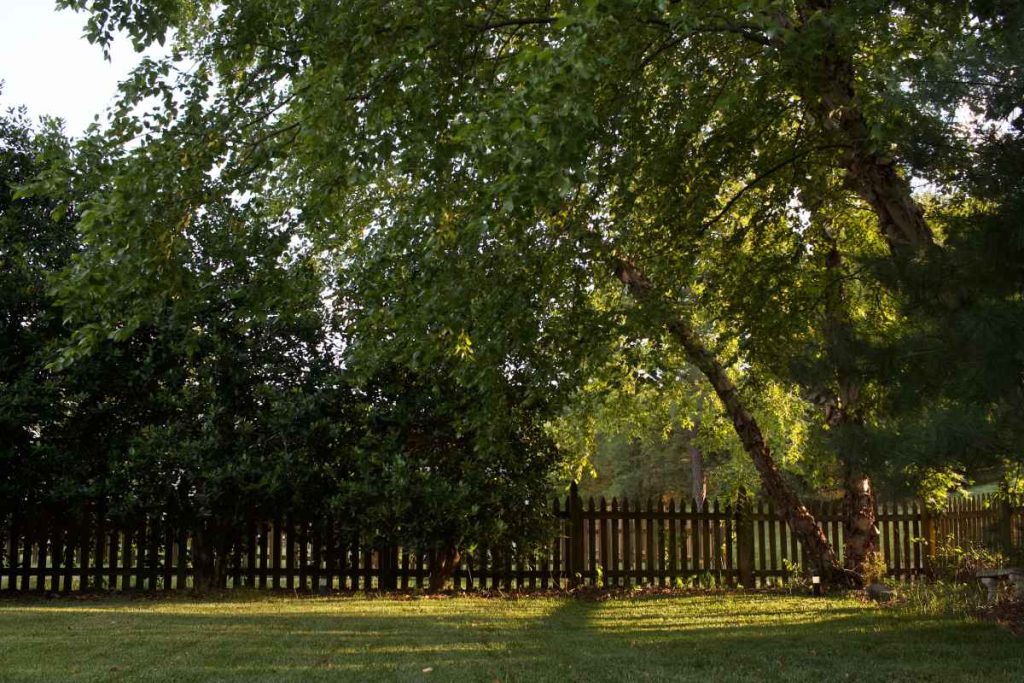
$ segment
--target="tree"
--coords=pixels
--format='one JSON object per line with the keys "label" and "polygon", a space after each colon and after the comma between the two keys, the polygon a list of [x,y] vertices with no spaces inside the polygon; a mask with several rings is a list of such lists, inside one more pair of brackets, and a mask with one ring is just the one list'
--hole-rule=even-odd
{"label": "tree", "polygon": [[68,374],[57,373],[48,365],[71,332],[49,291],[54,277],[67,265],[76,251],[74,197],[64,197],[71,210],[61,210],[55,202],[36,197],[19,197],[15,191],[52,163],[66,161],[71,149],[58,121],[44,120],[38,130],[29,120],[25,109],[11,109],[0,118],[0,315],[0,459],[0,511],[1,515],[37,513],[41,518],[92,499],[105,472],[107,447],[123,442],[120,429],[133,422],[139,412],[121,410],[124,400],[140,396],[153,387],[140,382],[127,390],[113,381],[103,384],[96,377],[120,377],[128,373],[128,360],[135,356],[134,348],[106,349]]}
{"label": "tree", "polygon": [[[581,490],[596,495],[642,498],[654,496],[702,503],[708,497],[735,497],[741,487],[756,491],[759,479],[728,420],[722,415],[716,396],[668,338],[635,342],[633,334],[622,334],[601,370],[592,370],[587,381],[549,428],[573,469],[570,476],[580,482]],[[766,374],[754,368],[745,355],[731,366],[758,413],[765,417],[764,427],[789,481],[805,494],[832,488],[830,458],[817,447],[809,403],[777,381],[757,381]]]}
{"label": "tree", "polygon": [[65,149],[66,143],[58,130],[49,125],[44,133],[35,133],[24,109],[11,111],[0,117],[0,307],[0,461],[0,485],[1,515],[5,518],[17,508],[42,502],[30,499],[28,489],[38,489],[38,482],[47,481],[51,489],[65,488],[53,479],[68,462],[51,468],[44,452],[40,452],[40,437],[60,421],[62,393],[58,384],[45,369],[44,353],[63,332],[61,320],[48,306],[47,277],[63,266],[73,249],[73,215],[56,222],[50,214],[54,206],[51,202],[14,199],[14,187],[25,182],[41,170],[44,152]]}
{"label": "tree", "polygon": [[[356,422],[345,419],[353,403],[349,394],[330,383],[335,371],[326,341],[327,327],[319,296],[321,280],[309,261],[291,250],[288,228],[264,224],[229,204],[207,205],[203,218],[218,228],[198,231],[187,255],[177,262],[173,290],[131,334],[97,340],[90,352],[68,363],[69,309],[52,296],[51,286],[84,250],[76,231],[79,184],[58,204],[35,195],[17,196],[47,166],[66,168],[71,162],[71,148],[56,122],[47,122],[41,133],[34,132],[22,110],[0,118],[0,162],[4,191],[0,199],[0,253],[3,257],[2,342],[0,349],[0,423],[2,468],[0,517],[7,520],[11,514],[41,519],[80,515],[84,506],[94,505],[106,514],[135,524],[140,514],[196,531],[197,581],[219,581],[227,544],[253,515],[288,512],[304,515],[327,511],[324,470],[335,470],[348,453],[339,443]],[[73,309],[82,325],[99,324],[88,318],[112,291],[100,281],[94,297],[77,300]],[[74,160],[84,167],[97,159]]]}
{"label": "tree", "polygon": [[[889,285],[915,307],[928,298],[958,304],[960,292],[935,285],[951,261],[910,188],[910,173],[937,179],[949,168],[964,168],[962,153],[973,146],[947,115],[978,90],[946,57],[967,49],[979,64],[1012,42],[1004,28],[1021,10],[1001,3],[944,3],[808,0],[743,3],[505,2],[485,7],[456,2],[394,3],[385,15],[368,6],[269,2],[66,2],[61,5],[90,10],[88,32],[99,43],[109,42],[112,26],[125,26],[139,47],[175,33],[175,57],[166,63],[145,63],[128,87],[106,139],[114,157],[111,185],[95,196],[84,224],[115,244],[150,244],[164,248],[212,196],[275,196],[281,213],[300,212],[308,235],[334,250],[357,249],[366,233],[400,234],[443,263],[465,265],[482,245],[498,243],[519,251],[527,270],[573,291],[586,291],[611,270],[638,303],[627,312],[652,338],[668,332],[713,388],[778,508],[809,549],[813,565],[827,574],[846,575],[809,513],[782,477],[760,427],[718,353],[729,345],[729,330],[693,322],[715,317],[700,309],[704,255],[715,248],[741,256],[746,235],[773,241],[801,234],[801,191],[833,197],[837,171],[845,182],[840,196],[875,214],[877,234],[888,250]],[[157,249],[133,252],[121,261],[118,278],[138,286],[167,276]],[[412,320],[428,315],[457,335],[463,315],[442,290],[428,290]],[[165,97],[165,106],[152,115],[132,116],[133,105],[151,94]],[[479,291],[472,311],[495,310],[501,292]],[[151,290],[137,286],[130,312],[145,311]],[[109,332],[110,325],[79,332],[85,345]],[[175,73],[173,64],[186,58],[197,68]],[[101,264],[84,258],[77,266],[85,273]],[[148,199],[155,187],[166,193],[159,202]],[[141,147],[120,147],[140,135]]]}
{"label": "tree", "polygon": [[534,549],[550,539],[550,508],[551,476],[558,454],[542,431],[542,425],[519,401],[516,383],[510,381],[499,400],[508,408],[504,418],[484,425],[473,420],[481,402],[497,399],[474,394],[449,379],[441,367],[419,375],[397,366],[382,369],[360,389],[366,399],[366,424],[352,460],[352,471],[332,479],[335,512],[350,533],[381,549],[398,545],[430,558],[430,590],[441,591],[467,551],[478,557],[489,549],[512,549],[523,562]]}

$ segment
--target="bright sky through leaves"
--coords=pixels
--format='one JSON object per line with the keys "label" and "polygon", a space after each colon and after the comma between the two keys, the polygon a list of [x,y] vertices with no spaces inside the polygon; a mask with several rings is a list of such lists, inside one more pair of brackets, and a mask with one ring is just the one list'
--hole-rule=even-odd
{"label": "bright sky through leaves", "polygon": [[81,36],[86,17],[69,11],[55,11],[53,0],[0,0],[0,80],[4,81],[3,91],[0,95],[0,108],[27,105],[31,116],[51,115],[64,118],[69,134],[78,136],[113,100],[118,84],[139,60],[128,41],[115,41],[111,51],[111,62],[105,61],[100,48],[90,44]]}

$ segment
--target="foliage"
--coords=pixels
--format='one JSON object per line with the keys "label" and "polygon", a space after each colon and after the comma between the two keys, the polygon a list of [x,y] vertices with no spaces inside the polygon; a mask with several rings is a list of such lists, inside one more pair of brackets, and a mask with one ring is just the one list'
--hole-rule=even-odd
{"label": "foliage", "polygon": [[[68,145],[55,121],[46,121],[41,131],[35,131],[23,108],[0,115],[0,321],[0,517],[15,510],[79,493],[76,489],[88,482],[92,465],[86,452],[72,453],[58,445],[73,444],[78,437],[100,428],[102,417],[96,407],[78,398],[76,381],[63,382],[45,367],[56,340],[66,332],[60,313],[52,308],[47,293],[50,277],[66,264],[74,250],[74,213],[54,218],[55,202],[38,198],[16,199],[13,188],[31,179],[52,160],[67,155]],[[79,404],[81,417],[77,434],[66,429],[66,404]]]}
{"label": "foliage", "polygon": [[957,580],[937,579],[938,580],[908,582],[899,584],[898,589],[899,600],[896,609],[918,618],[940,616],[966,618],[974,617],[987,603],[987,591],[975,580],[967,582]]}
{"label": "foliage", "polygon": [[1008,460],[1003,465],[1003,477],[993,495],[994,500],[1008,505],[1014,508],[1024,508],[1024,462]]}
{"label": "foliage", "polygon": [[[374,279],[345,280],[296,233],[296,221],[272,218],[272,198],[209,201],[189,223],[182,241],[161,257],[162,286],[142,317],[124,317],[117,307],[139,293],[117,285],[116,261],[129,251],[90,241],[89,218],[80,219],[68,194],[60,205],[41,198],[37,190],[3,205],[5,312],[4,390],[3,519],[12,511],[25,514],[44,503],[64,513],[87,501],[102,501],[109,515],[129,519],[144,511],[205,531],[214,554],[227,552],[226,538],[253,518],[337,514],[355,536],[383,537],[426,549],[446,542],[469,546],[513,537],[522,547],[546,526],[550,474],[556,459],[534,416],[544,398],[538,391],[527,401],[528,367],[516,378],[492,366],[483,343],[449,366],[449,374],[398,365],[400,353],[367,340],[363,327],[381,323],[371,314]],[[4,120],[4,160],[13,186],[33,182],[45,163],[36,158],[52,147],[49,179],[78,164],[78,172],[108,163],[86,141],[72,153],[57,128],[36,137],[23,117]],[[487,390],[473,394],[459,387],[457,371],[487,377]],[[348,314],[343,325],[335,324],[323,289],[330,285]],[[90,257],[105,262],[103,272],[68,271],[68,263]],[[68,345],[71,317],[91,336],[84,346]],[[112,319],[119,321],[109,335],[92,335]],[[357,261],[350,259],[345,274],[358,272]],[[104,169],[89,176],[102,185]],[[46,283],[59,282],[54,299]]]}
{"label": "foliage", "polygon": [[885,559],[881,553],[876,552],[869,555],[858,569],[863,579],[864,585],[869,586],[875,583],[883,583],[888,573],[888,569]]}
{"label": "foliage", "polygon": [[977,582],[976,574],[979,570],[1000,568],[1007,566],[1007,559],[1002,553],[972,542],[961,547],[952,536],[939,541],[934,551],[932,566],[933,576],[940,581],[951,582],[957,581],[972,584]]}
{"label": "foliage", "polygon": [[927,509],[934,511],[944,510],[947,506],[951,495],[965,494],[968,481],[963,474],[952,468],[927,469],[923,472],[913,470],[907,473],[914,480],[919,482],[918,488]]}
{"label": "foliage", "polygon": [[[206,218],[230,207],[265,223],[289,225],[339,275],[337,310],[360,384],[392,363],[417,375],[438,367],[437,393],[466,392],[480,402],[466,431],[480,435],[503,420],[504,373],[529,378],[516,384],[539,420],[556,421],[559,405],[604,372],[622,337],[627,348],[662,344],[684,319],[741,387],[743,407],[792,406],[767,442],[800,448],[800,474],[813,482],[829,481],[843,467],[901,480],[1019,457],[1022,389],[1019,214],[1020,112],[1020,3],[824,2],[499,2],[487,6],[450,0],[391,3],[386,14],[373,4],[284,1],[62,0],[60,5],[87,11],[87,36],[105,46],[116,27],[126,28],[137,47],[171,38],[172,57],[144,63],[127,83],[107,129],[80,144],[75,163],[55,167],[38,187],[58,194],[71,182],[88,190],[78,225],[84,241],[58,296],[75,331],[60,366],[154,326],[180,293],[192,240],[220,224]],[[645,302],[616,292],[610,275],[624,260],[636,262],[651,285]],[[586,423],[554,432],[574,449],[577,466],[593,451],[595,429]],[[926,179],[936,190],[932,202],[911,195],[909,178]],[[674,358],[653,366],[674,384],[685,377]],[[763,439],[749,418],[733,425],[749,444]],[[956,121],[965,106],[985,119],[975,131]],[[824,424],[805,430],[812,405],[825,415]],[[700,415],[705,436],[723,423]],[[608,385],[625,382],[630,371],[609,374]],[[762,448],[760,473],[776,471]],[[693,407],[666,397],[668,411]],[[639,430],[652,435],[652,422],[641,416]],[[1007,130],[981,130],[996,120]]]}
{"label": "foliage", "polygon": [[[672,497],[684,502],[690,500],[692,479],[688,450],[692,446],[701,450],[708,474],[708,497],[734,497],[740,486],[753,491],[759,487],[757,476],[728,420],[723,416],[711,391],[666,340],[629,346],[624,339],[618,352],[577,392],[561,414],[549,424],[549,430],[574,469],[568,476],[581,480],[586,494],[635,498]],[[745,386],[753,407],[764,417],[763,428],[783,468],[808,489],[821,490],[835,485],[827,455],[816,450],[813,421],[806,402],[777,382],[765,381],[758,384],[747,374]],[[743,378],[742,364],[737,363],[736,374]]]}
{"label": "foliage", "polygon": [[505,404],[505,419],[492,421],[485,429],[476,428],[473,415],[483,402],[496,400],[496,396],[480,397],[448,381],[436,370],[428,376],[396,366],[382,369],[360,390],[366,415],[347,470],[333,472],[330,482],[332,507],[342,527],[380,543],[398,543],[422,551],[455,548],[463,552],[481,547],[513,546],[526,551],[548,538],[550,477],[557,455],[528,408],[522,406],[516,386],[508,384],[501,399]]}

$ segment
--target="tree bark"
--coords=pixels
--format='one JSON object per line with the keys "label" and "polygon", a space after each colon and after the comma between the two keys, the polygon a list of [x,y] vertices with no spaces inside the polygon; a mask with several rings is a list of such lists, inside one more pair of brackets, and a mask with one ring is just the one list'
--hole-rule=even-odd
{"label": "tree bark", "polygon": [[[936,248],[933,232],[925,220],[923,210],[913,197],[909,182],[901,174],[894,160],[878,150],[871,138],[870,129],[855,89],[855,71],[850,48],[843,45],[833,29],[829,28],[814,61],[809,69],[802,62],[798,67],[804,72],[797,75],[802,99],[808,103],[810,115],[826,130],[833,133],[846,148],[841,163],[847,174],[846,182],[872,209],[877,216],[881,232],[894,256],[909,258],[923,255]],[[795,27],[784,17],[783,22],[798,31],[805,29],[817,13],[831,10],[833,0],[805,0],[797,6],[800,25]]]}
{"label": "tree bark", "polygon": [[[826,257],[825,332],[827,355],[835,372],[838,386],[834,394],[825,400],[824,421],[827,426],[839,429],[863,424],[863,420],[859,413],[863,382],[852,368],[856,366],[841,356],[846,343],[852,335],[852,322],[849,316],[842,276],[842,256],[836,241],[832,239],[831,247]],[[858,454],[841,451],[838,455],[844,466],[844,496],[843,511],[845,538],[844,549],[844,567],[862,578],[865,570],[873,561],[878,549],[878,533],[875,514],[876,502],[869,475],[858,465]]]}
{"label": "tree bark", "polygon": [[200,523],[196,528],[192,541],[193,590],[197,592],[207,592],[217,587],[218,583],[214,545],[205,524]]}
{"label": "tree bark", "polygon": [[441,592],[445,587],[449,578],[453,575],[461,560],[461,554],[456,545],[452,544],[438,551],[431,562],[429,588],[431,592]]}
{"label": "tree bark", "polygon": [[847,570],[863,576],[865,567],[873,561],[879,551],[879,534],[876,522],[876,500],[870,477],[865,473],[857,471],[847,473],[845,480],[843,508],[844,518],[844,565]]}
{"label": "tree bark", "polygon": [[933,234],[924,217],[923,210],[913,198],[910,184],[900,173],[893,159],[878,152],[872,143],[868,125],[858,104],[853,87],[853,67],[851,62],[833,53],[823,56],[821,66],[823,72],[818,96],[812,100],[812,111],[819,124],[829,130],[838,132],[843,143],[848,146],[841,163],[846,172],[846,184],[871,207],[878,219],[878,225],[893,255],[901,257],[912,257],[925,254],[935,246]]}
{"label": "tree bark", "polygon": [[[775,503],[781,517],[803,544],[812,567],[826,582],[847,583],[849,579],[847,573],[840,565],[833,549],[813,516],[782,476],[757,422],[743,404],[736,387],[721,364],[699,338],[684,317],[670,316],[666,323],[667,329],[683,348],[687,357],[705,376],[711,384],[730,418],[735,430],[758,472],[765,492]],[[620,260],[616,265],[616,274],[637,301],[651,303],[653,286],[642,273],[630,261]]]}

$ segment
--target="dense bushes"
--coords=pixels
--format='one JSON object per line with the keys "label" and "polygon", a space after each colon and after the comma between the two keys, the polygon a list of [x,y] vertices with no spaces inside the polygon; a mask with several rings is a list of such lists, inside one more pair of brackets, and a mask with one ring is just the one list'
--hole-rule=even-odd
{"label": "dense bushes", "polygon": [[[119,253],[79,232],[80,208],[73,200],[59,206],[37,196],[15,197],[13,190],[72,152],[57,129],[35,133],[23,115],[0,117],[0,252],[3,258],[0,290],[0,520],[12,515],[72,514],[97,503],[115,520],[156,519],[195,531],[195,558],[213,571],[240,530],[255,519],[320,519],[333,514],[341,531],[369,543],[396,542],[450,556],[482,544],[508,542],[524,547],[544,529],[555,451],[543,435],[539,412],[526,408],[518,389],[500,368],[490,368],[487,396],[443,366],[425,374],[399,362],[357,369],[352,336],[340,343],[324,294],[326,270],[296,235],[294,222],[272,219],[261,204],[211,203],[151,273],[157,295],[138,316],[138,292],[103,269],[116,267]],[[80,287],[72,302],[67,292]]]}

